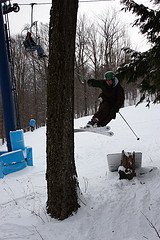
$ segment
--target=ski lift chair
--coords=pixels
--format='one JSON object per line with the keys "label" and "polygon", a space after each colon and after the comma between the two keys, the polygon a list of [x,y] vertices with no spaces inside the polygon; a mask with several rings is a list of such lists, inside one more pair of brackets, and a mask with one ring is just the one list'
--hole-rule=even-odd
{"label": "ski lift chair", "polygon": [[29,32],[27,32],[27,35],[23,43],[26,51],[30,52],[34,52],[36,49],[39,58],[43,58],[48,56],[44,54],[44,51],[40,44],[37,44],[33,39],[31,36],[31,33]]}
{"label": "ski lift chair", "polygon": [[29,45],[26,41],[26,39],[23,43],[26,51],[28,52],[32,52],[36,51],[36,47],[34,46]]}
{"label": "ski lift chair", "polygon": [[31,33],[29,32],[27,32],[27,35],[23,43],[26,51],[31,52],[33,52],[37,50],[37,44],[36,43],[31,36]]}

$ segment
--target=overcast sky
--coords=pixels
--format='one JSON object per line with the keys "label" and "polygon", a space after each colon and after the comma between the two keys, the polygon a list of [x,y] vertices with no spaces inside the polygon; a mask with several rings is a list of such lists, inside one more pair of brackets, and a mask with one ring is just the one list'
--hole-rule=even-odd
{"label": "overcast sky", "polygon": [[[124,5],[120,4],[120,0],[105,1],[85,2],[81,2],[86,0],[80,0],[79,3],[78,15],[86,14],[90,19],[94,20],[98,16],[102,15],[109,10],[112,11],[113,8],[118,10],[122,20],[127,24],[128,24],[128,29],[131,39],[131,41],[134,47],[137,48],[142,51],[147,49],[147,45],[146,47],[146,42],[143,37],[139,34],[138,35],[139,29],[137,28],[133,28],[129,27],[130,25],[134,20],[134,16],[130,13],[121,12],[120,10],[123,6]],[[22,4],[38,3],[34,5],[33,10],[33,20],[36,21],[46,23],[50,22],[49,21],[49,16],[51,4],[51,0],[16,0],[14,1],[10,1],[13,3],[17,2],[16,3],[20,4],[20,9],[21,10],[17,13],[9,13],[10,24],[10,28],[11,34],[14,34],[21,33],[24,28],[25,25],[31,23],[31,5],[21,5]],[[145,4],[149,2],[148,0],[136,0],[137,3],[141,3]],[[39,5],[37,4],[40,3],[46,3],[43,5]]]}

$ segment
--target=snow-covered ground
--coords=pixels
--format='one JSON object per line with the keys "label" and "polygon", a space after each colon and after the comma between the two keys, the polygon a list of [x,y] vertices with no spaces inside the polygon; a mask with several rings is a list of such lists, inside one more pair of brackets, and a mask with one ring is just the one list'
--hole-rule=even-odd
{"label": "snow-covered ground", "polygon": [[[2,179],[0,179],[0,240],[16,240],[20,239],[27,240],[130,240],[142,240],[146,239],[153,240],[160,239],[160,198],[160,129],[159,125],[160,119],[160,105],[152,105],[149,109],[145,107],[145,104],[141,104],[137,107],[128,107],[121,109],[121,112],[136,133],[140,138],[139,142],[119,114],[117,114],[117,119],[109,123],[115,136],[109,137],[92,133],[75,133],[75,158],[80,187],[84,197],[80,199],[81,207],[76,214],[63,221],[52,219],[46,214],[46,182],[45,178],[46,164],[46,143],[45,126],[32,132],[25,133],[25,145],[33,147],[33,156],[34,166],[26,168],[18,172],[7,175]],[[137,177],[130,181],[126,180],[119,180],[117,172],[109,172],[107,161],[107,154],[115,153],[119,153],[123,150],[131,152],[134,151],[142,152],[142,168],[137,173]],[[75,127],[79,127],[86,124],[90,117],[87,117],[75,120]],[[0,150],[4,150],[6,146],[2,146]]]}

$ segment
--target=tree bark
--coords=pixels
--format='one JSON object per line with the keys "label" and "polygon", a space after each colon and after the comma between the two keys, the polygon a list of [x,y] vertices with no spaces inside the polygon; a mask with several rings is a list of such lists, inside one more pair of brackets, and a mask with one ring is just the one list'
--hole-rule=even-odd
{"label": "tree bark", "polygon": [[46,175],[48,195],[47,206],[47,212],[53,217],[57,219],[62,220],[69,216],[79,208],[77,191],[79,187],[77,177],[74,158],[74,128],[73,124],[74,114],[74,65],[75,43],[76,26],[77,18],[78,0],[71,0],[67,1],[59,0],[52,0],[49,39],[49,73],[47,87],[47,171]]}

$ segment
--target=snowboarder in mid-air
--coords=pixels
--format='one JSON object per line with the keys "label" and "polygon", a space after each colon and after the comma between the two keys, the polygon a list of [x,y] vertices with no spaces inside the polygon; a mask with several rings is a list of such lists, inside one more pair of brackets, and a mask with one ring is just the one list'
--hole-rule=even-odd
{"label": "snowboarder in mid-air", "polygon": [[100,80],[90,79],[87,81],[88,85],[89,86],[101,88],[102,91],[98,98],[100,102],[99,108],[97,112],[93,115],[92,119],[88,122],[86,126],[87,128],[92,127],[103,127],[107,125],[111,120],[116,118],[116,113],[118,113],[120,108],[123,106],[125,97],[124,96],[124,91],[117,78],[113,72],[111,71],[107,71],[104,75],[104,80]]}

